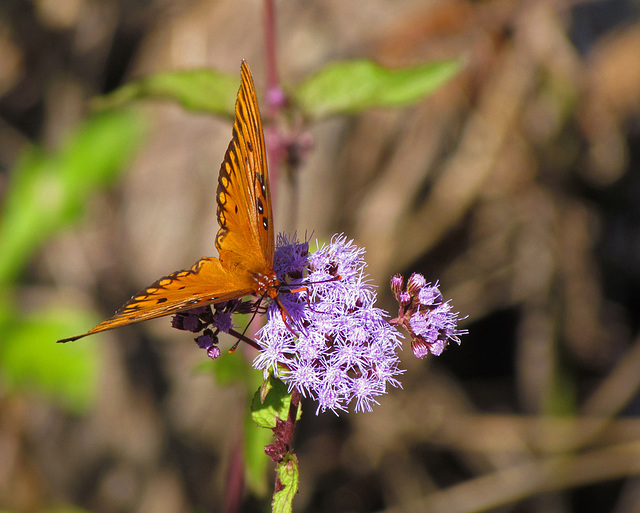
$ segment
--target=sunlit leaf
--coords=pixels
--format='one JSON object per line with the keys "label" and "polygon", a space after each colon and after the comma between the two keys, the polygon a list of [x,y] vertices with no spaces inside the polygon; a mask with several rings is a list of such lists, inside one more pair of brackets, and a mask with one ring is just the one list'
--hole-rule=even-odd
{"label": "sunlit leaf", "polygon": [[291,402],[291,395],[287,390],[286,385],[281,381],[271,376],[270,378],[271,384],[271,388],[262,402],[259,391],[255,394],[251,408],[253,420],[260,426],[271,429],[275,427],[277,419],[284,420],[288,417],[289,409]]}
{"label": "sunlit leaf", "polygon": [[257,425],[251,416],[247,414],[244,426],[244,457],[246,482],[247,488],[253,492],[257,497],[266,497],[270,484],[267,471],[273,463],[265,452],[265,447],[271,443],[273,436],[273,431]]}
{"label": "sunlit leaf", "polygon": [[95,108],[109,108],[120,107],[137,100],[167,100],[176,102],[186,109],[194,111],[212,113],[233,118],[235,101],[239,83],[238,73],[225,73],[211,69],[184,70],[151,75],[125,85],[108,95],[94,99]]}
{"label": "sunlit leaf", "polygon": [[353,114],[372,107],[389,107],[406,105],[423,99],[456,74],[461,68],[461,61],[445,61],[426,64],[409,68],[389,69],[367,60],[354,60],[342,62],[332,63],[302,83],[295,93],[296,102],[308,116],[318,118],[338,114]]}
{"label": "sunlit leaf", "polygon": [[289,454],[284,457],[283,461],[279,463],[276,470],[279,489],[274,493],[272,505],[272,513],[292,513],[292,502],[297,492],[298,488],[299,477],[298,462],[296,456],[292,454]]}
{"label": "sunlit leaf", "polygon": [[1,327],[3,335],[0,345],[0,379],[7,390],[31,391],[46,396],[54,402],[75,413],[81,413],[94,403],[97,388],[97,380],[99,363],[98,352],[99,346],[92,344],[57,344],[53,341],[70,332],[70,328],[85,326],[96,320],[88,315],[72,310],[66,311],[55,309],[28,316],[16,316],[11,324],[4,323]]}
{"label": "sunlit leaf", "polygon": [[[244,458],[246,486],[254,494],[259,497],[263,497],[267,495],[269,484],[267,470],[271,462],[270,458],[265,454],[265,448],[271,441],[273,433],[270,429],[265,429],[256,424],[250,411],[247,409],[244,425]],[[243,350],[239,349],[232,354],[223,351],[221,356],[215,360],[204,357],[205,352],[202,350],[203,360],[197,367],[199,371],[205,371],[213,376],[219,386],[240,385],[247,390],[255,390],[262,381],[262,374],[253,368],[250,361],[242,354]],[[235,323],[240,325],[241,332],[249,317],[240,315],[235,319]],[[229,341],[222,338],[221,344]],[[252,400],[252,394],[247,399]]]}
{"label": "sunlit leaf", "polygon": [[86,120],[56,153],[48,154],[33,147],[21,160],[13,171],[5,198],[0,221],[0,286],[10,284],[21,271],[35,251],[58,231],[76,220],[85,209],[89,196],[96,190],[113,183],[118,177],[140,142],[143,130],[140,119],[127,111],[103,113]]}

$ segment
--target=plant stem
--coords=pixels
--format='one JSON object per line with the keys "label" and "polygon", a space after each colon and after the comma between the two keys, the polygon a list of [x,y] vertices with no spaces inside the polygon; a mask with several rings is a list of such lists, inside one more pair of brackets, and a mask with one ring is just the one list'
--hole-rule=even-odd
{"label": "plant stem", "polygon": [[[267,79],[267,87],[268,97],[271,97],[271,92],[279,89],[279,85],[276,52],[277,52],[276,43],[275,0],[265,0],[264,5],[265,10],[264,17],[265,55]],[[280,107],[276,102],[268,101],[267,103],[268,109],[267,114],[270,119],[274,119],[278,113]]]}

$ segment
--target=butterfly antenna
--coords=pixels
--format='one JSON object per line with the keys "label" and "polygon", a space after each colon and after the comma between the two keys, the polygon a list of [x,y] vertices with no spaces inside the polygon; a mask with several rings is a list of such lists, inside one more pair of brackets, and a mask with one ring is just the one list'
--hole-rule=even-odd
{"label": "butterfly antenna", "polygon": [[242,333],[240,333],[232,329],[230,329],[228,333],[237,339],[237,341],[234,345],[229,351],[229,353],[233,353],[236,349],[240,341],[242,341],[248,344],[257,350],[262,350],[262,348],[253,340]]}
{"label": "butterfly antenna", "polygon": [[236,343],[232,347],[229,351],[229,353],[233,353],[237,348],[240,341],[244,341],[256,349],[261,350],[262,348],[254,341],[250,338],[246,336],[246,332],[257,314],[259,308],[262,301],[265,297],[266,293],[265,293],[256,301],[253,313],[249,321],[241,334],[233,330],[229,330],[229,333],[238,339]]}

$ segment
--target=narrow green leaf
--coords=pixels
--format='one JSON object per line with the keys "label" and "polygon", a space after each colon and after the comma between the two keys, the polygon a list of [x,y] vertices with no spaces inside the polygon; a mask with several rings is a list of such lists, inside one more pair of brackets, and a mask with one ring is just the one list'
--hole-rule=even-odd
{"label": "narrow green leaf", "polygon": [[132,155],[140,142],[143,130],[141,120],[130,112],[104,112],[85,121],[59,150],[52,154],[47,154],[34,147],[25,155],[13,171],[0,222],[0,288],[11,283],[22,270],[36,250],[59,230],[76,220],[84,210],[89,197],[94,191],[115,181]]}
{"label": "narrow green leaf", "polygon": [[[244,453],[245,477],[247,488],[258,497],[265,497],[268,492],[267,470],[271,461],[265,452],[265,448],[271,441],[273,434],[271,430],[258,426],[253,419],[251,411],[247,410],[244,422]],[[219,386],[239,385],[249,392],[247,398],[249,404],[253,399],[253,391],[262,383],[262,373],[253,368],[250,361],[248,361],[240,350],[232,354],[223,351],[222,355],[215,361],[205,357],[197,367],[197,371],[210,373]],[[242,316],[236,320],[242,327],[248,320],[248,316]]]}
{"label": "narrow green leaf", "polygon": [[372,107],[388,107],[406,105],[423,99],[445,82],[458,73],[462,66],[460,61],[445,61],[426,64],[409,68],[389,69],[367,60],[354,60],[330,64],[301,84],[294,95],[298,104],[307,115],[314,118],[319,118],[337,114],[353,114]]}
{"label": "narrow green leaf", "polygon": [[94,100],[94,107],[99,109],[121,107],[137,100],[166,100],[175,101],[186,109],[197,112],[212,113],[233,118],[236,95],[239,85],[239,73],[233,74],[225,73],[211,69],[184,70],[151,75],[125,85],[112,93]]}
{"label": "narrow green leaf", "polygon": [[[242,385],[248,389],[253,390],[255,385],[260,380],[259,372],[252,367],[250,362],[241,353],[230,353],[223,348],[220,357],[215,360],[209,358],[203,359],[203,369],[206,363],[207,370],[211,371],[216,383],[221,386],[228,386],[236,384]],[[203,358],[207,353],[202,351]]]}
{"label": "narrow green leaf", "polygon": [[298,490],[299,474],[297,457],[292,454],[288,454],[279,464],[276,470],[277,476],[277,486],[278,490],[274,493],[272,504],[272,513],[292,513],[292,502]]}
{"label": "narrow green leaf", "polygon": [[255,393],[251,408],[253,420],[261,427],[272,429],[276,426],[276,419],[284,420],[287,418],[291,401],[291,394],[287,392],[287,387],[283,382],[270,375],[270,390],[262,402],[259,391]]}
{"label": "narrow green leaf", "polygon": [[13,316],[10,324],[4,322],[1,327],[3,335],[0,345],[0,377],[4,387],[11,391],[32,391],[45,396],[74,413],[82,413],[94,403],[97,390],[97,381],[99,361],[98,348],[95,344],[55,344],[53,341],[69,333],[69,327],[75,324],[85,326],[96,319],[74,311],[63,311],[57,308],[24,317],[17,313]]}
{"label": "narrow green leaf", "polygon": [[273,431],[257,425],[252,416],[246,415],[244,426],[244,454],[246,483],[249,490],[259,497],[267,497],[269,485],[267,471],[272,463],[270,459],[265,452],[265,447],[271,443],[273,435]]}

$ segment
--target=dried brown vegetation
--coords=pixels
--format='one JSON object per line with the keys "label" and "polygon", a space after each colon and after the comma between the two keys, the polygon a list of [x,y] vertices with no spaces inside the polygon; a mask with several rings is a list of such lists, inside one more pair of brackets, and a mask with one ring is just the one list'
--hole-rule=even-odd
{"label": "dried brown vegetation", "polygon": [[[639,338],[640,264],[640,8],[637,2],[408,0],[278,2],[278,57],[283,84],[294,83],[333,59],[367,56],[389,66],[411,65],[434,59],[464,57],[465,71],[434,95],[416,106],[327,120],[309,128],[315,141],[294,193],[281,182],[275,207],[277,229],[327,236],[343,231],[366,247],[370,273],[380,288],[382,307],[392,308],[386,282],[392,273],[416,271],[441,282],[443,292],[465,316],[470,334],[436,361],[414,362],[405,349],[404,390],[394,390],[372,414],[315,417],[310,404],[295,441],[302,470],[298,511],[423,511],[448,513],[477,511],[634,512],[640,508]],[[103,363],[99,401],[88,417],[74,419],[33,395],[0,395],[0,507],[28,512],[67,502],[101,513],[220,511],[246,405],[242,391],[214,386],[210,377],[192,372],[202,353],[165,321],[79,343],[101,345]],[[233,72],[247,58],[260,85],[262,75],[262,5],[256,0],[166,2],[64,0],[0,3],[0,167],[11,169],[20,150],[33,141],[52,147],[85,115],[88,99],[145,73],[210,65]],[[34,264],[23,298],[36,291],[66,302],[80,294],[106,313],[118,307],[127,294],[213,250],[215,176],[230,134],[230,125],[156,102],[144,106],[152,132],[134,165],[115,191],[96,198],[84,226],[53,241]],[[250,497],[242,511],[260,510]],[[299,219],[287,218],[294,201]],[[9,174],[0,174],[0,192]]]}

